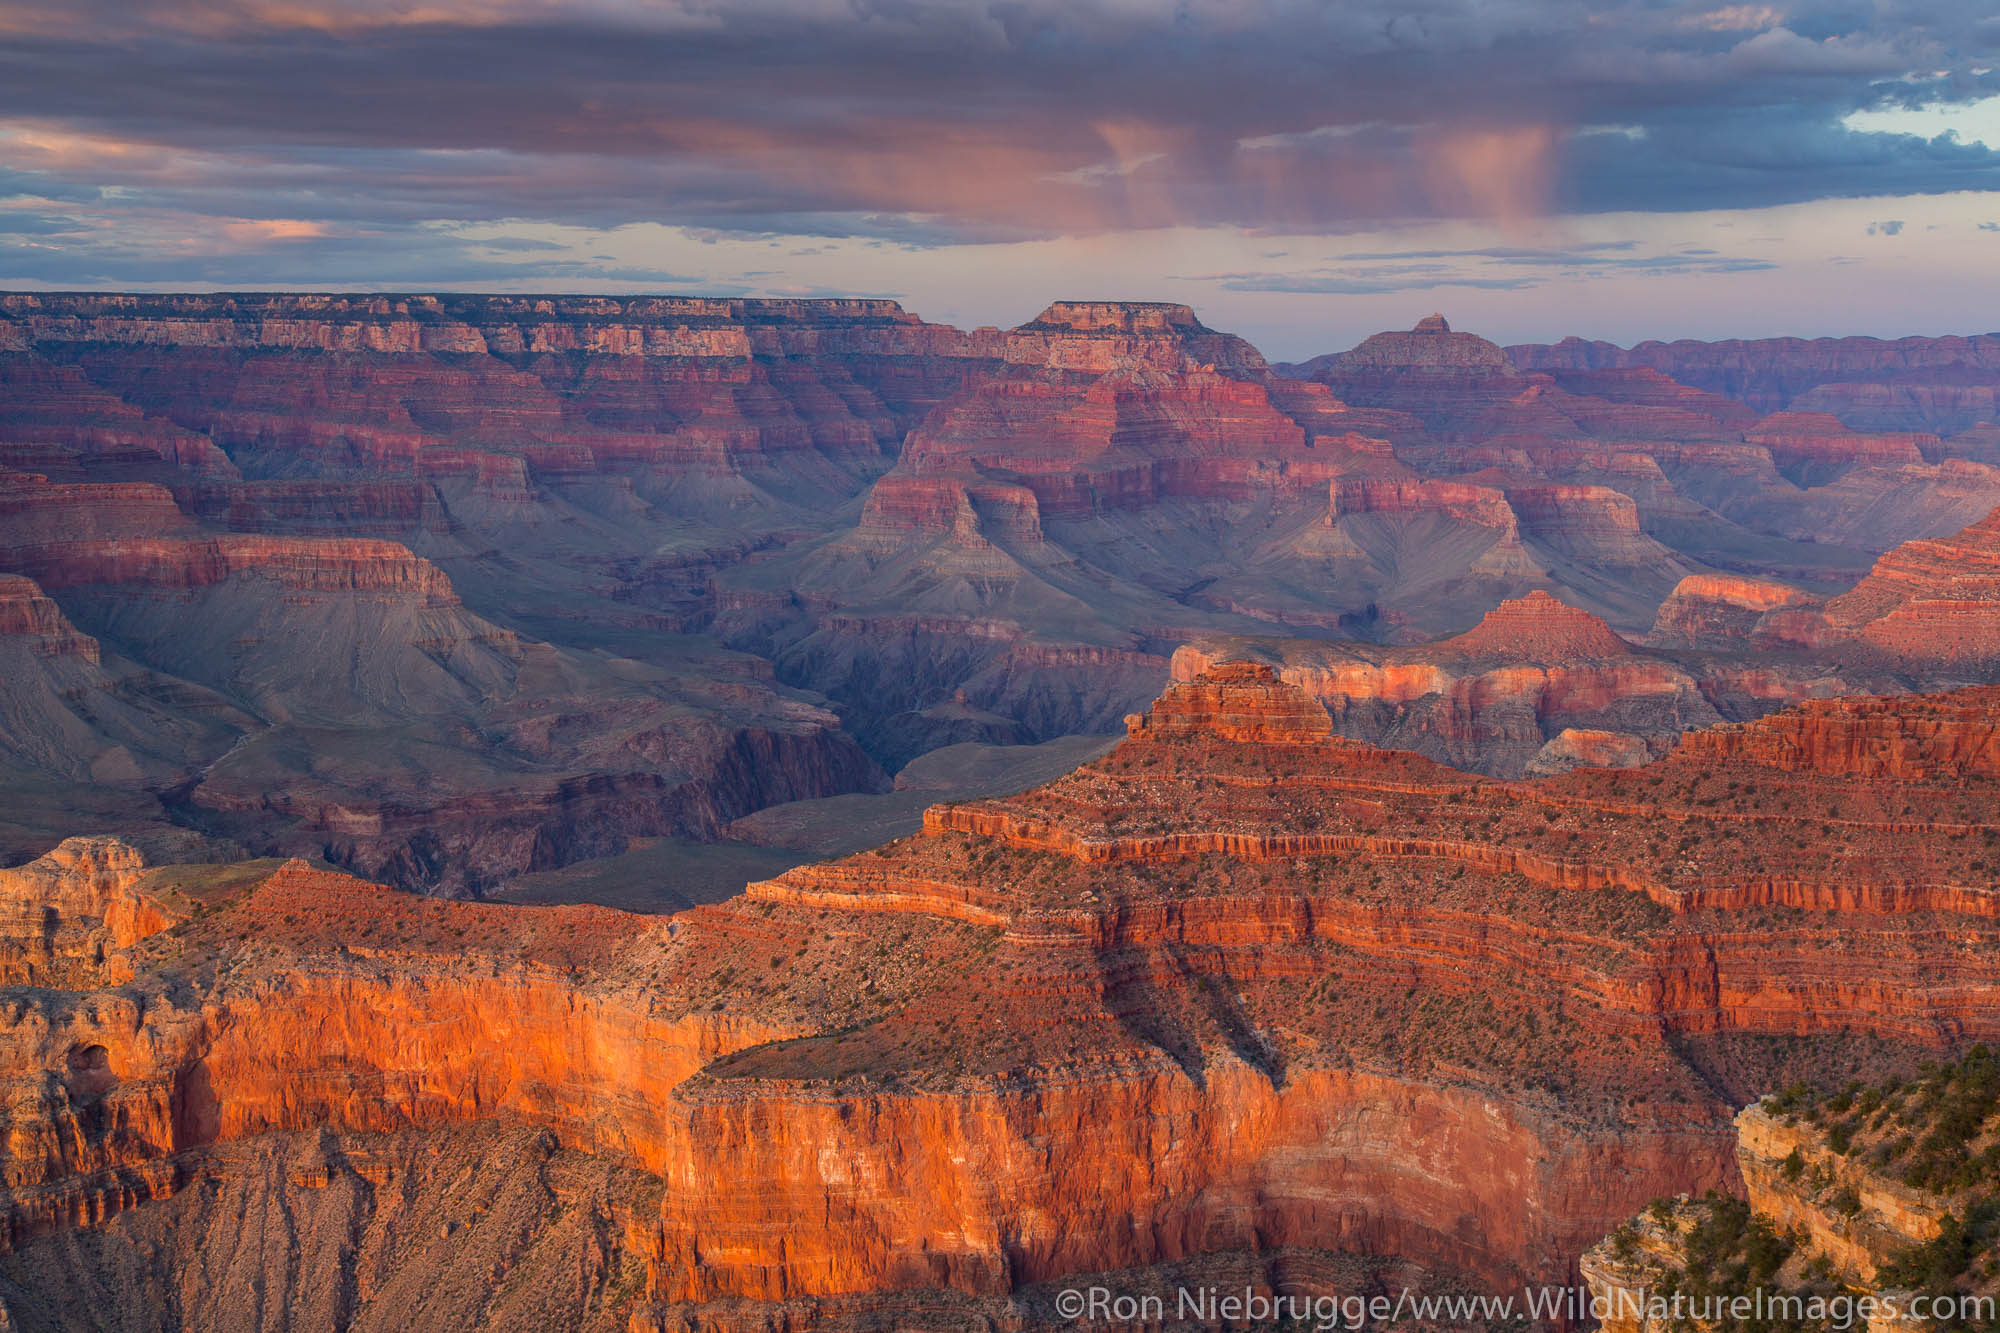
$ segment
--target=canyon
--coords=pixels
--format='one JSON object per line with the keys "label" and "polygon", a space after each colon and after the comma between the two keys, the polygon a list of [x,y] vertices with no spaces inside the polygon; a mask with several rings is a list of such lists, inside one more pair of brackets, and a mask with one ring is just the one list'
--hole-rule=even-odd
{"label": "canyon", "polygon": [[[1887,1226],[1895,1191],[1818,1135],[1889,1153],[1893,1132],[1826,1109],[1841,1089],[1930,1088],[2000,1027],[2000,461],[1993,338],[1504,347],[1437,316],[1287,365],[1173,302],[1057,301],[1017,328],[952,329],[883,300],[451,295],[0,293],[0,1326],[25,1329],[271,1327],[689,1330],[1047,1327],[1067,1284],[1494,1292],[1527,1283],[1655,1281],[1778,1217],[1859,1283],[1937,1236]],[[1792,1147],[1826,1178],[1788,1194]]]}
{"label": "canyon", "polygon": [[[257,855],[310,855],[407,889],[470,897],[661,838],[687,843],[759,836],[758,810],[813,801],[886,801],[896,771],[947,746],[1005,747],[1117,732],[1122,717],[1221,652],[1263,656],[1326,699],[1341,731],[1502,776],[1661,755],[1679,732],[1827,695],[1945,687],[1990,679],[1992,609],[1950,567],[1986,545],[2000,487],[1989,427],[1858,410],[1824,384],[1969,385],[1986,371],[1982,340],[1696,349],[1504,348],[1436,317],[1297,366],[1278,366],[1176,303],[1058,301],[1020,327],[966,331],[926,322],[889,301],[328,294],[167,295],[0,294],[0,637],[11,680],[0,743],[1,861],[29,860],[72,833],[190,831]],[[1549,626],[1493,637],[1481,618],[1524,615]],[[1576,613],[1603,630],[1570,651],[1560,629]]]}
{"label": "canyon", "polygon": [[1390,1255],[1402,1280],[1480,1286],[1565,1279],[1598,1240],[1654,1196],[1739,1188],[1737,1108],[1793,1081],[1911,1077],[1920,1059],[2000,1036],[2000,907],[1987,874],[2000,852],[2000,689],[1817,702],[1700,732],[1649,765],[1501,781],[1338,736],[1325,705],[1259,660],[1225,660],[1168,687],[1106,756],[1021,795],[934,804],[912,837],[755,883],[730,900],[665,916],[418,898],[299,860],[158,863],[112,837],[78,838],[0,878],[6,1079],[0,1301],[22,1329],[197,1317],[254,1322],[259,1301],[279,1298],[361,1328],[421,1317],[483,1327],[762,1328],[834,1323],[1044,1322],[1055,1284],[1092,1274],[1313,1271]]}

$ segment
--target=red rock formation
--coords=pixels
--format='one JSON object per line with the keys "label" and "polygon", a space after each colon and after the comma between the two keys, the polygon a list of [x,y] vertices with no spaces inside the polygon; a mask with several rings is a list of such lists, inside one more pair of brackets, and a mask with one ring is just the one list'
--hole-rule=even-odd
{"label": "red rock formation", "polygon": [[[1613,428],[1609,433],[1652,439],[1712,439],[1720,428],[1735,430],[1749,426],[1759,416],[1754,409],[1732,398],[1693,387],[1647,367],[1572,370],[1556,367],[1535,367],[1549,371],[1556,385],[1579,400],[1575,410],[1602,413],[1602,424],[1644,422],[1640,430],[1629,432]],[[1644,415],[1615,413],[1585,405],[1594,399],[1625,407],[1646,407]]]}
{"label": "red rock formation", "polygon": [[1977,777],[2000,778],[2000,687],[1988,687],[1939,696],[1887,700],[1862,698],[1811,701],[1753,723],[1733,725],[1690,734],[1682,740],[1678,752],[1691,758],[1744,762],[1791,772],[1924,782]]}
{"label": "red rock formation", "polygon": [[[0,374],[50,386],[22,398],[20,431],[51,414],[69,429],[111,413],[147,423],[136,444],[184,463],[199,449],[233,475],[218,446],[281,475],[390,477],[554,465],[558,476],[636,473],[661,478],[749,478],[783,492],[811,485],[850,495],[882,468],[904,430],[971,371],[1002,362],[1006,340],[924,324],[887,301],[781,302],[662,299],[324,296],[22,296],[0,304]],[[47,435],[101,450],[115,441],[107,426],[90,436]],[[85,390],[110,407],[81,406]]]}
{"label": "red rock formation", "polygon": [[1453,519],[1518,535],[1518,519],[1503,490],[1488,486],[1412,478],[1362,477],[1336,478],[1331,484],[1327,522],[1330,527],[1346,516],[1364,514],[1411,515],[1437,513]]}
{"label": "red rock formation", "polygon": [[1854,464],[1885,466],[1920,464],[1941,445],[1936,435],[1915,433],[1865,434],[1849,430],[1838,418],[1821,412],[1795,412],[1777,413],[1756,423],[1744,434],[1747,441],[1766,447],[1781,470],[1812,475]]}
{"label": "red rock formation", "polygon": [[50,588],[119,583],[185,590],[206,587],[240,575],[255,575],[301,593],[386,594],[428,606],[458,606],[458,599],[442,572],[398,543],[366,538],[297,538],[243,535],[181,538],[136,538],[76,544],[66,549],[16,553],[10,558]]}
{"label": "red rock formation", "polygon": [[1661,606],[1647,642],[1664,647],[1726,650],[1748,646],[1760,620],[1772,610],[1810,605],[1815,600],[1794,587],[1768,581],[1725,575],[1692,575],[1682,580]]}
{"label": "red rock formation", "polygon": [[95,666],[100,661],[97,641],[77,632],[64,616],[56,603],[42,594],[41,589],[28,578],[0,573],[0,636],[31,639],[34,654],[45,657],[76,656]]}
{"label": "red rock formation", "polygon": [[167,488],[147,483],[55,484],[42,474],[0,471],[0,550],[11,553],[26,551],[57,552],[66,546],[83,546],[106,539],[160,536],[187,532],[192,529]]}
{"label": "red rock formation", "polygon": [[1435,652],[1442,657],[1493,658],[1531,662],[1568,663],[1626,656],[1632,648],[1599,618],[1568,606],[1545,591],[1537,590],[1518,600],[1504,602],[1486,615],[1475,629],[1437,644]]}
{"label": "red rock formation", "polygon": [[[0,332],[0,442],[63,445],[93,457],[148,456],[202,476],[233,477],[238,473],[226,455],[203,435],[147,413],[92,382],[74,367],[49,364],[31,356],[9,354],[6,334]],[[25,334],[14,341],[24,349],[31,335]]]}
{"label": "red rock formation", "polygon": [[1168,373],[1115,367],[1088,381],[1067,372],[1026,371],[988,379],[938,411],[910,436],[899,470],[919,475],[982,473],[1009,478],[1032,490],[1047,517],[1081,518],[1108,509],[1146,507],[1174,495],[1212,498],[1245,495],[1254,488],[1322,486],[1342,460],[1316,457],[1307,428],[1277,407],[1267,387],[1197,368]]}
{"label": "red rock formation", "polygon": [[1332,725],[1323,706],[1302,692],[1276,689],[1273,668],[1262,663],[1237,661],[1219,663],[1192,679],[1172,684],[1148,712],[1128,718],[1128,734],[1135,738],[1162,739],[1213,734],[1240,743],[1311,744],[1332,735]]}
{"label": "red rock formation", "polygon": [[1549,776],[1569,772],[1579,767],[1628,768],[1644,764],[1654,757],[1644,738],[1624,733],[1592,729],[1566,728],[1549,741],[1526,766],[1528,776]]}
{"label": "red rock formation", "polygon": [[1810,653],[1864,669],[1897,673],[1910,680],[1955,683],[1984,676],[2000,664],[2000,510],[1951,537],[1902,543],[1878,559],[1866,577],[1849,590],[1822,603],[1789,588],[1755,581],[1712,579],[1686,581],[1662,607],[1653,636],[1654,643],[1700,647],[1750,647],[1796,653]]}
{"label": "red rock formation", "polygon": [[[453,526],[435,486],[419,482],[250,481],[223,485],[207,484],[176,488],[175,499],[181,509],[196,518],[238,532],[307,532],[397,536],[414,532],[446,532]],[[490,485],[504,481],[520,492],[526,489],[526,473],[519,460],[502,459],[493,455],[471,454],[466,461],[479,482]],[[435,450],[426,459],[435,474],[451,475],[446,463]],[[513,464],[503,472],[496,472],[490,464]]]}
{"label": "red rock formation", "polygon": [[1525,533],[1558,550],[1587,554],[1600,564],[1633,563],[1672,563],[1672,555],[1641,533],[1636,505],[1629,496],[1608,487],[1589,485],[1513,485],[1506,489],[1509,504],[1518,514]]}
{"label": "red rock formation", "polygon": [[1267,367],[1262,357],[1243,339],[1206,329],[1188,306],[1168,303],[1056,301],[1034,319],[1003,335],[1006,359],[1013,363],[1100,374],[1146,365],[1164,371],[1182,371],[1204,366],[1232,375],[1262,376]]}
{"label": "red rock formation", "polygon": [[1330,363],[1338,371],[1357,370],[1366,367],[1392,367],[1400,370],[1434,368],[1456,371],[1477,371],[1512,377],[1513,367],[1500,347],[1474,334],[1454,332],[1441,314],[1432,314],[1419,321],[1409,332],[1379,332]]}
{"label": "red rock formation", "polygon": [[[605,1240],[643,1268],[630,1326],[761,1326],[808,1301],[897,1302],[939,1287],[993,1315],[1022,1284],[1237,1249],[1299,1246],[1403,1255],[1503,1283],[1561,1278],[1586,1246],[1653,1195],[1732,1183],[1732,1105],[1804,1052],[1866,1072],[2000,1031],[2000,904],[1976,876],[2000,808],[1989,755],[1890,779],[1822,758],[1797,769],[1688,752],[1637,771],[1585,770],[1540,784],[1497,784],[1319,734],[1308,698],[1264,672],[1240,667],[1178,690],[1111,756],[1021,797],[934,808],[921,836],[755,886],[745,898],[668,919],[413,900],[294,864],[128,946],[129,982],[80,994],[26,990],[1,1018],[7,1234],[16,1247],[55,1227],[99,1225],[199,1177],[209,1146],[323,1126],[396,1133],[503,1117],[548,1127],[567,1145],[626,1160],[668,1183]],[[2000,691],[1869,706],[1930,745],[1938,715],[1994,722]],[[1915,820],[1879,802],[1923,801]]]}
{"label": "red rock formation", "polygon": [[0,984],[53,987],[75,990],[120,984],[132,975],[123,951],[184,919],[186,914],[143,890],[145,860],[134,848],[112,837],[72,838],[25,868],[0,870]]}
{"label": "red rock formation", "polygon": [[1624,736],[1644,757],[1648,740],[1661,748],[1685,730],[1719,721],[1715,699],[1730,704],[1756,693],[1752,715],[1800,696],[1796,682],[1775,679],[1758,692],[1732,681],[1713,688],[1685,664],[1637,651],[1601,620],[1540,591],[1503,603],[1467,633],[1424,644],[1390,647],[1356,643],[1205,638],[1178,649],[1171,665],[1175,680],[1188,682],[1230,658],[1273,659],[1278,676],[1324,703],[1341,735],[1413,750],[1476,771],[1516,777],[1541,758],[1564,752],[1547,748],[1567,731]]}
{"label": "red rock formation", "polygon": [[1906,543],[1883,556],[1860,584],[1826,603],[1824,615],[1836,634],[1850,635],[1895,658],[1911,662],[1976,668],[2000,659],[2000,510],[1951,538]]}

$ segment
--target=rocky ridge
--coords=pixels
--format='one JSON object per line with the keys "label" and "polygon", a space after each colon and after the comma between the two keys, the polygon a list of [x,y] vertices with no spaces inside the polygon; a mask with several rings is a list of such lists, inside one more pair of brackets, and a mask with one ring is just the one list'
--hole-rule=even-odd
{"label": "rocky ridge", "polygon": [[1662,1199],[1584,1255],[1581,1272],[1606,1313],[1604,1328],[1624,1333],[1675,1327],[1670,1301],[1703,1302],[1678,1324],[1712,1331],[1753,1326],[1758,1316],[1724,1305],[1735,1298],[1758,1299],[1781,1328],[1827,1328],[1864,1323],[1872,1329],[1965,1328],[1984,1323],[1976,1305],[1995,1295],[1996,1154],[1989,1150],[1997,1080],[1992,1052],[1981,1044],[1957,1061],[1922,1065],[1916,1077],[1853,1082],[1835,1091],[1800,1083],[1750,1104],[1736,1118],[1737,1156],[1744,1196]]}
{"label": "rocky ridge", "polygon": [[1650,640],[1660,645],[1711,648],[1756,648],[1807,652],[1833,666],[1843,663],[1938,679],[1986,679],[2000,660],[2000,510],[1951,536],[1906,543],[1883,555],[1855,587],[1821,602],[1786,586],[1741,579],[1686,579],[1662,605]]}
{"label": "rocky ridge", "polygon": [[[1330,661],[1423,668],[1358,700],[1339,728],[1504,774],[1638,752],[1584,733],[1637,736],[1652,753],[1675,731],[1817,694],[1985,680],[1975,616],[1944,604],[1904,613],[1831,602],[1898,540],[1940,541],[2000,504],[2000,473],[1982,436],[1854,427],[1794,403],[1770,414],[1636,366],[1523,368],[1438,317],[1319,364],[1284,368],[1172,303],[1060,301],[1015,330],[950,330],[880,301],[313,294],[157,295],[22,293],[0,299],[0,572],[28,579],[75,633],[0,636],[20,664],[0,788],[54,791],[95,829],[187,821],[272,853],[312,853],[409,885],[466,893],[657,834],[708,837],[770,801],[855,794],[940,744],[1110,733],[1170,679],[1176,649],[1220,639],[1314,638]],[[1466,633],[1487,610],[1542,589],[1631,642],[1685,614],[1686,632],[1625,657],[1525,664],[1503,643],[1480,672],[1448,664],[1439,708],[1405,709],[1401,692],[1437,663],[1378,654]],[[1790,606],[1708,611],[1702,590],[1728,579],[1797,589]],[[33,855],[80,826],[43,820],[38,797],[6,832],[4,860]],[[1898,644],[1964,641],[1948,662],[1924,660],[1835,621],[1849,608]],[[402,725],[410,713],[452,720],[429,733]]]}
{"label": "rocky ridge", "polygon": [[1189,680],[1239,657],[1270,662],[1280,677],[1323,703],[1340,735],[1415,751],[1449,764],[1502,776],[1557,770],[1591,756],[1622,766],[1647,761],[1690,729],[1758,716],[1810,690],[1802,677],[1740,680],[1712,663],[1642,651],[1617,634],[1602,620],[1540,591],[1502,603],[1465,634],[1405,647],[1299,640],[1203,638],[1177,649],[1171,664],[1175,680]]}
{"label": "rocky ridge", "polygon": [[[1174,686],[1111,755],[1020,797],[935,806],[919,836],[754,885],[741,898],[663,918],[414,899],[296,862],[238,878],[122,949],[124,984],[9,991],[5,1280],[64,1271],[55,1256],[78,1227],[138,1236],[148,1213],[196,1189],[234,1190],[273,1134],[430,1134],[507,1115],[672,1186],[605,1218],[603,1272],[636,1265],[615,1314],[637,1328],[766,1326],[916,1299],[999,1316],[1040,1281],[1272,1246],[1394,1255],[1496,1284],[1560,1276],[1593,1240],[1652,1195],[1722,1186],[1733,1180],[1732,1098],[1808,1065],[1874,1075],[2000,1030],[1999,909],[1979,872],[2000,832],[2000,788],[1948,734],[1976,731],[1997,706],[1990,693],[1870,705],[1874,726],[1929,748],[1924,776],[1891,779],[1821,761],[1839,747],[1807,744],[1796,766],[1773,766],[1755,736],[1832,727],[1858,704],[1725,733],[1735,739],[1638,769],[1502,784],[1328,735],[1315,702],[1253,663]],[[69,853],[0,888],[49,901],[84,872]],[[314,1170],[337,1184],[350,1170],[323,1154]]]}
{"label": "rocky ridge", "polygon": [[2000,334],[1965,337],[1846,338],[1644,342],[1629,349],[1570,337],[1554,344],[1509,347],[1506,353],[1513,364],[1528,371],[1641,367],[1660,372],[1682,383],[1735,398],[1766,412],[1794,408],[1832,412],[1864,428],[1940,430],[1950,434],[1979,422],[2000,419],[1994,388],[2000,377]]}

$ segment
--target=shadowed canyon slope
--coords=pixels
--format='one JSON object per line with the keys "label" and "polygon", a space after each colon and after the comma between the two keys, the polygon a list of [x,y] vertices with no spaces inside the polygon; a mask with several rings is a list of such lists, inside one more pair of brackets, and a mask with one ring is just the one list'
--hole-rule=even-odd
{"label": "shadowed canyon slope", "polygon": [[[1425,1281],[1561,1280],[1586,1248],[1653,1195],[1734,1184],[1737,1106],[1799,1074],[1871,1076],[2000,1032],[2000,901],[1988,885],[2000,835],[1999,691],[1825,702],[1699,733],[1653,765],[1507,784],[1336,737],[1324,706],[1261,663],[1230,661],[1171,687],[1108,756],[1019,797],[934,806],[915,837],[759,883],[734,900],[665,918],[416,899],[297,862],[151,868],[115,840],[80,840],[1,879],[9,990],[2,1300],[20,1328],[66,1327],[52,1292],[86,1272],[98,1311],[170,1293],[175,1309],[238,1317],[265,1291],[375,1326],[406,1309],[485,1326],[774,1327],[895,1310],[906,1325],[1027,1316],[1060,1277],[1269,1253],[1399,1255]],[[225,1242],[221,1209],[288,1222],[300,1251]],[[490,1279],[469,1296],[436,1245],[461,1229]],[[440,1195],[438,1171],[455,1170],[465,1194]]]}
{"label": "shadowed canyon slope", "polygon": [[[892,772],[943,746],[1023,744],[1115,730],[1124,715],[1222,651],[1264,656],[1328,702],[1340,731],[1504,776],[1658,755],[1679,731],[1821,695],[1989,681],[1992,607],[1942,576],[1938,542],[1972,542],[2000,498],[1990,426],[1941,437],[1937,422],[1889,421],[1596,354],[1544,361],[1431,319],[1298,367],[1277,367],[1179,304],[1063,301],[1010,331],[930,325],[887,301],[472,296],[15,294],[0,296],[0,696],[4,860],[34,857],[69,833],[183,826],[260,854],[316,856],[407,888],[470,896],[648,840],[766,836],[765,807],[886,793]],[[1487,635],[1482,617],[1594,616],[1585,640]],[[1940,341],[1897,374],[1983,376],[1979,340]]]}

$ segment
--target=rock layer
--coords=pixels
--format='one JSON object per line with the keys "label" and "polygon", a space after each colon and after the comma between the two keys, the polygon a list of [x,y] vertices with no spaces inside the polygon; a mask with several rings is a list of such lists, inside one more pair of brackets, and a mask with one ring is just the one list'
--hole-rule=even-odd
{"label": "rock layer", "polygon": [[1524,345],[1507,349],[1511,362],[1524,369],[1647,367],[1690,385],[1741,400],[1767,413],[1793,407],[1832,412],[1861,427],[1956,431],[1996,416],[1994,391],[2000,376],[2000,334],[1967,337],[1847,338],[1645,342],[1628,349],[1569,337],[1553,345]]}
{"label": "rock layer", "polygon": [[[111,1225],[200,1177],[216,1151],[309,1130],[404,1134],[505,1117],[545,1126],[564,1143],[656,1175],[667,1187],[604,1233],[645,1274],[623,1310],[631,1327],[762,1326],[818,1301],[961,1300],[992,1318],[1035,1282],[1238,1249],[1301,1246],[1401,1255],[1506,1282],[1561,1278],[1588,1243],[1650,1195],[1732,1182],[1731,1090],[1780,1079],[1798,1058],[1873,1070],[2000,1029],[1999,908],[1972,868],[2000,827],[2000,784],[1973,763],[1891,781],[1813,748],[1793,767],[1697,751],[1632,771],[1587,770],[1533,785],[1495,783],[1323,734],[1313,701],[1266,670],[1238,666],[1174,689],[1107,758],[1021,797],[935,807],[921,836],[754,886],[745,897],[660,921],[594,909],[524,909],[412,899],[296,863],[207,896],[205,911],[132,929],[123,987],[17,991],[5,1016],[7,1236],[29,1260],[65,1228]],[[1926,736],[1933,712],[1993,712],[1985,694],[1872,706]],[[52,861],[0,889],[44,898],[91,872]]]}
{"label": "rock layer", "polygon": [[[1418,751],[1441,761],[1502,776],[1519,776],[1531,766],[1567,763],[1561,756],[1594,752],[1621,763],[1643,762],[1690,728],[1761,714],[1804,692],[1803,682],[1776,674],[1754,687],[1728,678],[1711,664],[1638,651],[1600,619],[1540,591],[1504,602],[1463,635],[1406,647],[1233,638],[1197,640],[1176,651],[1171,669],[1184,682],[1236,659],[1270,661],[1280,677],[1321,701],[1341,735]],[[1603,738],[1589,744],[1557,741],[1568,732]]]}

